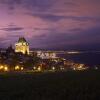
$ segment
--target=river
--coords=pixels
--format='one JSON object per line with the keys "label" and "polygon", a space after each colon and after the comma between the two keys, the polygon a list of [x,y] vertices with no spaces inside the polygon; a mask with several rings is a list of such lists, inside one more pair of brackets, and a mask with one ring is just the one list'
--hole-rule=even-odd
{"label": "river", "polygon": [[100,65],[100,52],[87,52],[89,53],[85,52],[87,53],[83,52],[85,53],[71,54],[66,54],[68,53],[64,54],[59,54],[56,56],[62,57],[68,60],[71,60],[77,63],[82,63],[87,64],[92,66],[99,65]]}

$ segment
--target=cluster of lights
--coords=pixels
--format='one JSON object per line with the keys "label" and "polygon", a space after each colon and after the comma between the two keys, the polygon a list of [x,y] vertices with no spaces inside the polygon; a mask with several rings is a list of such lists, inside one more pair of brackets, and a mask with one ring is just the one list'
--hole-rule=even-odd
{"label": "cluster of lights", "polygon": [[64,70],[64,67],[59,68],[62,70]]}
{"label": "cluster of lights", "polygon": [[15,70],[19,70],[21,68],[19,66],[15,66]]}
{"label": "cluster of lights", "polygon": [[17,65],[16,67],[15,65],[15,70],[18,71],[19,70],[23,70],[24,68]]}
{"label": "cluster of lights", "polygon": [[1,65],[0,68],[1,71],[8,71],[9,70],[7,65]]}
{"label": "cluster of lights", "polygon": [[42,71],[42,70],[41,66],[37,66],[39,67],[34,67],[32,68],[36,71]]}
{"label": "cluster of lights", "polygon": [[77,65],[73,67],[73,70],[86,70],[88,68],[83,64],[75,64]]}
{"label": "cluster of lights", "polygon": [[[42,67],[41,66],[35,67],[34,65],[33,70],[35,71],[39,71],[37,72],[42,71]],[[52,66],[50,71],[56,71],[57,70],[55,66]],[[61,65],[60,70],[64,70],[66,69],[62,66]]]}

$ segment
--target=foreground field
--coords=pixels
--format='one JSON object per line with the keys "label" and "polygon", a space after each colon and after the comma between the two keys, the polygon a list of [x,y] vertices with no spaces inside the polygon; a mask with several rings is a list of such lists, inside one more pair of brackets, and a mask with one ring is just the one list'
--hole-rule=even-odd
{"label": "foreground field", "polygon": [[66,72],[48,73],[8,73],[0,74],[0,100],[100,100],[100,71],[91,71],[77,72],[71,71],[73,72]]}

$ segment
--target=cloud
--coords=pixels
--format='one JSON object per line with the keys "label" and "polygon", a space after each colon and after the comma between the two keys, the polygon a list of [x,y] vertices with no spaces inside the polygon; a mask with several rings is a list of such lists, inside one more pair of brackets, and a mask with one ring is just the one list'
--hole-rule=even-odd
{"label": "cloud", "polygon": [[72,28],[74,29],[70,29],[69,31],[77,33],[75,32],[79,32],[83,30],[82,28]]}
{"label": "cloud", "polygon": [[[100,27],[93,27],[91,28],[90,28],[86,30],[76,29],[76,31],[79,30],[81,30],[76,33],[77,34],[72,35],[74,34],[65,33],[67,32],[63,33],[59,33],[51,34],[51,33],[48,35],[44,37],[46,38],[41,39],[41,37],[38,37],[38,39],[37,43],[41,43],[41,47],[43,44],[43,47],[48,48],[52,48],[50,47],[54,48],[58,48],[69,49],[74,48],[81,49],[79,48],[84,49],[85,49],[84,47],[86,47],[86,49],[89,48],[97,47],[95,48],[94,49],[98,48],[99,47],[100,47],[98,44],[100,44]],[[91,46],[93,45],[93,47]]]}
{"label": "cloud", "polygon": [[34,30],[40,30],[38,31],[45,30],[43,31],[48,30],[53,30],[50,28],[46,28],[36,27],[38,28],[34,28]]}
{"label": "cloud", "polygon": [[20,27],[16,27],[14,28],[4,28],[0,29],[0,30],[7,31],[19,31],[24,29]]}
{"label": "cloud", "polygon": [[42,35],[37,35],[33,37],[36,39],[42,39],[46,38],[47,35],[45,34],[40,34]]}
{"label": "cloud", "polygon": [[88,46],[93,44],[93,45],[97,43],[98,44],[100,40],[100,32],[99,28],[100,24],[100,10],[99,12],[100,6],[100,0],[0,0],[0,37],[6,40],[10,40],[14,42],[14,41],[18,39],[19,36],[23,36],[27,38],[31,45],[31,47],[51,47],[49,48],[56,47],[62,47],[66,48],[69,47],[73,47],[81,45],[88,45]]}
{"label": "cloud", "polygon": [[64,19],[67,20],[72,20],[84,22],[89,21],[96,22],[100,22],[100,17],[88,16],[80,16],[72,15],[74,16],[64,15],[59,15],[55,13],[56,14],[52,13],[42,13],[36,12],[38,13],[34,13],[30,12],[32,13],[25,13],[23,14],[35,17],[38,17],[46,21],[46,20],[49,21],[54,21],[52,22],[57,21]]}

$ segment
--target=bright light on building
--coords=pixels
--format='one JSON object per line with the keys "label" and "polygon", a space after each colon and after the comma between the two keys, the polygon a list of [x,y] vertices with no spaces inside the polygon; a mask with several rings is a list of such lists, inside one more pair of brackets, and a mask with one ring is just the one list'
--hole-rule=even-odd
{"label": "bright light on building", "polygon": [[36,67],[33,67],[34,70],[36,70]]}
{"label": "bright light on building", "polygon": [[6,67],[8,66],[4,67],[4,71],[8,71],[8,67]]}
{"label": "bright light on building", "polygon": [[59,68],[62,70],[64,70],[64,67]]}
{"label": "bright light on building", "polygon": [[73,68],[73,70],[76,70],[76,68]]}
{"label": "bright light on building", "polygon": [[39,66],[37,70],[40,71],[41,71],[41,67]]}
{"label": "bright light on building", "polygon": [[0,70],[4,68],[5,67],[1,65],[0,68]]}
{"label": "bright light on building", "polygon": [[55,67],[52,67],[52,70],[55,70]]}
{"label": "bright light on building", "polygon": [[85,64],[80,64],[78,68],[82,69],[84,65]]}
{"label": "bright light on building", "polygon": [[95,67],[95,70],[98,70],[98,67]]}
{"label": "bright light on building", "polygon": [[19,66],[15,66],[15,70],[19,70],[21,68]]}
{"label": "bright light on building", "polygon": [[21,71],[22,70],[25,68],[21,67]]}

